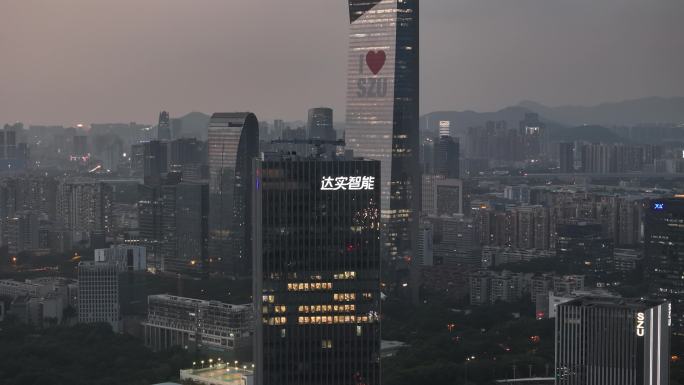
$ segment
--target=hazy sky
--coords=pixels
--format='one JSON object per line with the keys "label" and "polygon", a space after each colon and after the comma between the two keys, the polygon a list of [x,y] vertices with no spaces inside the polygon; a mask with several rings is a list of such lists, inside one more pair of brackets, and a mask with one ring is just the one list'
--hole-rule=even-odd
{"label": "hazy sky", "polygon": [[[168,109],[174,117],[195,110],[202,112],[252,110],[262,119],[304,119],[307,108],[321,104],[335,108],[336,120],[343,120],[348,16],[345,0],[0,0],[0,122],[22,121],[33,124],[119,121],[155,122],[159,110]],[[423,0],[421,5],[422,113],[440,109],[494,110],[527,99],[551,105],[588,104],[649,96],[684,96],[684,0]]]}

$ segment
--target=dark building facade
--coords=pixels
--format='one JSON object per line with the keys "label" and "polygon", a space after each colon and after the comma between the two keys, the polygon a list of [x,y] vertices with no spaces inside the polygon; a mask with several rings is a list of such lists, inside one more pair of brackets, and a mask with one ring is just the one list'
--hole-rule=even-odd
{"label": "dark building facade", "polygon": [[672,304],[673,331],[677,334],[684,335],[684,198],[667,198],[665,199],[651,200],[645,210],[645,261],[647,268],[647,276],[651,286],[651,294],[655,296],[669,300]]}
{"label": "dark building facade", "polygon": [[138,217],[139,221],[139,241],[141,246],[146,246],[148,263],[151,269],[169,272],[176,272],[199,273],[207,266],[208,258],[208,245],[209,189],[207,183],[182,182],[177,174],[171,174],[157,185],[139,185]]}
{"label": "dark building facade", "polygon": [[558,144],[559,148],[559,169],[560,173],[572,173],[575,171],[574,166],[574,144],[572,143],[563,142]]}
{"label": "dark building facade", "polygon": [[669,303],[655,300],[635,300],[616,298],[582,297],[557,306],[556,329],[556,385],[669,385],[670,335]]}
{"label": "dark building facade", "polygon": [[614,247],[614,243],[612,238],[603,237],[603,226],[599,223],[595,223],[578,220],[569,220],[564,223],[556,225],[557,236],[556,247],[556,256],[566,262],[582,268],[597,277],[603,277],[612,271],[612,262]]}
{"label": "dark building facade", "polygon": [[336,139],[336,133],[333,126],[333,110],[329,108],[324,108],[321,107],[317,108],[313,108],[308,111],[307,134],[309,139],[334,140]]}
{"label": "dark building facade", "polygon": [[214,113],[210,119],[207,144],[210,185],[210,257],[218,262],[221,268],[238,275],[247,275],[251,267],[251,244],[249,240],[251,229],[250,217],[252,198],[248,182],[250,181],[252,161],[259,153],[259,123],[254,113]]}
{"label": "dark building facade", "polygon": [[156,141],[149,141],[133,145],[131,151],[131,170],[134,176],[143,177],[146,183],[154,184],[159,183],[164,174],[168,172],[168,150],[166,142]]}
{"label": "dark building facade", "polygon": [[199,181],[208,179],[207,152],[206,142],[201,141],[194,138],[182,138],[171,141],[169,145],[170,154],[169,159],[169,170],[173,172],[180,172],[184,181]]}
{"label": "dark building facade", "polygon": [[355,156],[381,161],[381,213],[386,229],[383,233],[384,254],[391,259],[405,256],[413,250],[418,228],[420,204],[419,125],[419,2],[415,0],[372,1],[366,0],[349,0],[350,21],[346,129],[345,134],[347,149],[353,151]]}
{"label": "dark building facade", "polygon": [[380,162],[361,160],[322,160],[278,156],[264,161],[256,160],[253,189],[257,202],[254,208],[254,296],[257,315],[255,347],[256,383],[262,385],[380,384],[380,246]]}
{"label": "dark building facade", "polygon": [[157,136],[158,140],[167,141],[171,140],[171,125],[169,113],[166,111],[162,111],[159,115],[158,125],[157,130]]}
{"label": "dark building facade", "polygon": [[440,136],[440,138],[436,140],[434,147],[434,173],[445,178],[452,179],[456,179],[460,178],[460,149],[459,142],[450,136]]}

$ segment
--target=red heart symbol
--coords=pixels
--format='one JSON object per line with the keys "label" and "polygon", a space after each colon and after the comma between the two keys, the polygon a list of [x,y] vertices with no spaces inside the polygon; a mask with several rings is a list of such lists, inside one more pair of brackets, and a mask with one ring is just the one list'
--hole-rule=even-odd
{"label": "red heart symbol", "polygon": [[386,56],[385,52],[381,50],[382,51],[369,51],[366,56],[366,61],[369,68],[374,75],[377,75],[383,67],[386,61]]}

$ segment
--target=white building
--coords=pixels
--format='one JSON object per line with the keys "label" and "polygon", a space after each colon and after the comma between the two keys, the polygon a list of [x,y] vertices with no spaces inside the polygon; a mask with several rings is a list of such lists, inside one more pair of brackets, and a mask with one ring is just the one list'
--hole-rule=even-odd
{"label": "white building", "polygon": [[113,331],[118,332],[122,332],[122,323],[119,299],[119,270],[116,264],[104,263],[99,263],[92,261],[78,263],[78,270],[79,287],[78,306],[78,318],[80,323],[85,323],[108,322],[112,327]]}
{"label": "white building", "polygon": [[162,350],[174,346],[181,346],[187,349],[193,348],[217,351],[228,351],[250,345],[254,328],[253,319],[253,309],[251,305],[235,305],[214,301],[210,301],[167,295],[153,295],[148,297],[148,320],[143,324],[145,331],[145,344],[155,350]]}
{"label": "white building", "polygon": [[94,261],[100,263],[113,263],[119,265],[122,270],[129,271],[144,271],[147,269],[146,252],[146,248],[142,246],[124,245],[113,245],[109,248],[99,249],[94,250]]}

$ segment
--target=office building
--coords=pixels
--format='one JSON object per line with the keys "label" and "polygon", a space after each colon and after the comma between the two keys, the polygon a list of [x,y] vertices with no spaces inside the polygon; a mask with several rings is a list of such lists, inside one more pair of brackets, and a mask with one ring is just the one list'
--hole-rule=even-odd
{"label": "office building", "polygon": [[160,141],[167,141],[171,140],[171,125],[169,113],[166,111],[162,111],[159,115],[157,130],[157,139]]}
{"label": "office building", "polygon": [[146,183],[151,184],[155,184],[159,182],[169,170],[168,167],[168,143],[156,140],[140,143],[143,149],[143,159],[142,163],[143,171],[142,175]]}
{"label": "office building", "polygon": [[574,164],[574,143],[568,143],[564,142],[558,144],[559,148],[559,173],[572,173],[575,171]]}
{"label": "office building", "polygon": [[207,184],[185,182],[165,184],[161,186],[161,256],[163,260],[164,271],[173,272],[183,272],[196,270],[202,267],[207,267],[208,257],[208,243],[209,189]]}
{"label": "office building", "polygon": [[413,248],[419,222],[418,217],[420,208],[419,123],[419,2],[415,0],[370,1],[366,0],[349,0],[350,21],[346,123],[345,137],[348,150],[352,150],[355,156],[381,161],[381,215],[387,227],[384,233],[384,254],[390,258],[403,257]]}
{"label": "office building", "polygon": [[435,174],[448,179],[456,179],[460,178],[460,152],[459,141],[446,134],[439,137],[434,144],[434,161],[433,165]]}
{"label": "office building", "polygon": [[333,109],[320,107],[318,108],[313,108],[308,111],[307,134],[307,139],[335,140],[337,136],[333,126]]}
{"label": "office building", "polygon": [[256,383],[262,385],[361,383],[375,385],[380,384],[380,327],[379,323],[380,289],[380,162],[364,160],[327,160],[280,155],[257,161],[253,192],[257,200],[254,213],[255,235],[254,299],[257,311],[261,318],[257,323],[255,346]]}
{"label": "office building", "polygon": [[104,322],[110,324],[114,332],[119,332],[123,331],[123,326],[119,296],[119,269],[117,265],[112,263],[100,263],[92,261],[78,263],[78,270],[79,291],[78,300],[78,319],[80,323],[95,323]]}
{"label": "office building", "polygon": [[210,239],[210,257],[222,262],[223,268],[237,275],[246,275],[251,267],[251,245],[249,241],[251,232],[250,214],[252,201],[249,185],[252,161],[259,153],[259,122],[253,113],[214,113],[211,118],[208,130],[208,159],[210,182],[210,215],[209,219]]}
{"label": "office building", "polygon": [[192,273],[202,272],[207,267],[209,238],[209,188],[206,183],[182,182],[178,175],[169,174],[158,186],[140,185],[140,197],[138,202],[139,238],[140,245],[145,247],[148,259],[148,268],[152,271],[158,271]]}
{"label": "office building", "polygon": [[94,251],[94,260],[98,263],[108,263],[118,265],[126,271],[143,271],[147,270],[146,250],[145,247],[130,245],[113,245],[108,248],[96,249]]}
{"label": "office building", "polygon": [[425,222],[420,225],[417,241],[417,249],[414,263],[421,266],[434,266],[434,235],[433,224],[429,222]]}
{"label": "office building", "polygon": [[144,323],[145,334],[145,345],[156,351],[165,350],[175,346],[179,346],[185,349],[200,350],[207,352],[225,352],[247,347],[251,344],[254,325],[253,320],[253,309],[251,305],[235,305],[214,301],[210,301],[167,295],[150,295],[148,299],[148,310],[147,319]]}
{"label": "office building", "polygon": [[666,301],[595,297],[587,296],[556,305],[556,384],[563,385],[669,385],[670,343],[670,304]]}
{"label": "office building", "polygon": [[666,198],[649,201],[645,213],[645,225],[644,260],[646,268],[646,276],[651,287],[650,291],[653,296],[665,299],[672,303],[672,313],[673,331],[677,334],[684,335],[684,198]]}
{"label": "office building", "polygon": [[182,181],[192,181],[197,182],[208,179],[207,152],[206,142],[201,141],[194,138],[182,138],[171,141],[169,145],[170,154],[169,159],[169,171],[181,173]]}
{"label": "office building", "polygon": [[459,214],[463,214],[463,182],[459,179],[437,179],[435,188],[436,196],[435,200],[436,204],[436,214],[440,216],[444,215],[451,216]]}
{"label": "office building", "polygon": [[570,220],[556,226],[557,234],[556,253],[559,258],[568,263],[578,266],[583,266],[587,271],[599,276],[604,276],[612,270],[612,260],[614,247],[612,238],[606,238],[603,234],[603,226],[599,223],[595,223],[579,220]]}

